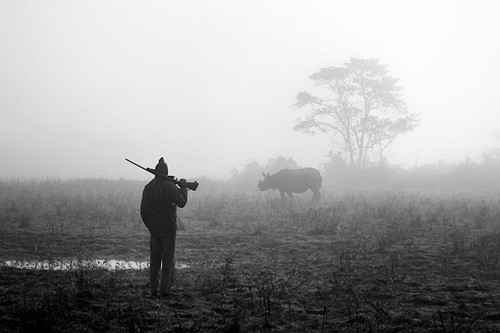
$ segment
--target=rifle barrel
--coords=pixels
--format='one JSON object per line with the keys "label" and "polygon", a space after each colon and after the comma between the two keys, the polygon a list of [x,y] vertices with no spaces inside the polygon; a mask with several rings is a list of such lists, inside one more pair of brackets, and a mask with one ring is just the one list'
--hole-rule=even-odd
{"label": "rifle barrel", "polygon": [[136,163],[126,158],[125,160],[144,170],[147,171],[148,171],[147,169]]}
{"label": "rifle barrel", "polygon": [[172,182],[177,185],[181,186],[186,187],[194,191],[198,188],[198,184],[195,180],[195,182],[181,182],[173,177],[175,176],[170,176],[162,174],[153,169],[144,167],[126,158],[125,160],[134,165],[152,174],[157,175],[163,177],[169,181]]}

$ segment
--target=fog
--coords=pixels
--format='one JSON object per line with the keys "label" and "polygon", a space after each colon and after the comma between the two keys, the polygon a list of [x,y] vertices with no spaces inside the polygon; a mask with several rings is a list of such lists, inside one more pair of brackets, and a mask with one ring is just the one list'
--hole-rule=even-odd
{"label": "fog", "polygon": [[292,129],[301,114],[292,107],[297,93],[312,86],[308,76],[323,67],[342,66],[352,58],[378,58],[400,82],[409,111],[420,114],[421,122],[416,130],[399,138],[391,147],[387,156],[390,163],[411,167],[441,161],[459,161],[467,157],[478,160],[483,152],[500,146],[500,45],[498,41],[500,3],[496,1],[287,1],[14,1],[0,0],[0,178],[77,178],[96,177],[142,179],[149,176],[123,160],[127,158],[153,168],[159,157],[164,156],[172,174],[188,178],[203,176],[228,178],[233,168],[240,168],[250,161],[265,162],[280,155],[294,158],[300,165],[319,167],[332,147],[329,136],[309,136]]}

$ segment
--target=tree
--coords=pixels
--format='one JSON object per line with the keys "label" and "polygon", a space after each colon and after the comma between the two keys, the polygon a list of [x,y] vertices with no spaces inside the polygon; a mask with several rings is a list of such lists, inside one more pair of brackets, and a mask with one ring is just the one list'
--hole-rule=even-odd
{"label": "tree", "polygon": [[267,173],[271,173],[271,174],[279,171],[282,169],[295,169],[299,168],[299,166],[296,161],[292,158],[291,157],[287,158],[286,158],[282,156],[278,156],[277,158],[270,159],[265,167],[263,171]]}
{"label": "tree", "polygon": [[385,66],[379,63],[378,59],[352,59],[342,67],[335,67],[323,68],[309,77],[314,83],[317,90],[315,95],[308,92],[302,91],[297,95],[296,108],[306,110],[307,114],[305,118],[299,119],[293,129],[310,134],[323,133],[334,133],[334,143],[339,143],[338,137],[340,136],[340,149],[346,154],[351,165],[361,168],[367,165],[370,156],[374,155],[378,156],[380,162],[384,161],[384,153],[390,144],[400,135],[414,129],[418,123],[418,115],[408,113],[406,104],[401,95],[401,89],[397,84],[398,80],[390,76]]}
{"label": "tree", "polygon": [[250,190],[257,190],[257,183],[262,177],[262,173],[270,173],[272,174],[282,169],[288,168],[295,169],[300,167],[294,159],[290,157],[288,158],[281,156],[269,159],[266,165],[262,166],[258,162],[254,161],[247,163],[241,171],[235,168],[232,171],[232,175],[229,180],[228,183],[233,190],[238,189],[247,191]]}
{"label": "tree", "polygon": [[261,178],[263,167],[257,162],[253,161],[248,163],[247,163],[242,171],[240,171],[235,168],[232,171],[232,175],[229,180],[229,186],[233,189],[257,190],[258,179]]}

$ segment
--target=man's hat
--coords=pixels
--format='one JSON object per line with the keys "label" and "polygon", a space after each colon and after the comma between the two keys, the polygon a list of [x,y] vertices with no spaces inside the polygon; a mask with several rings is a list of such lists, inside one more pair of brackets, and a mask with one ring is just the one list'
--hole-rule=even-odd
{"label": "man's hat", "polygon": [[163,157],[162,156],[159,160],[158,164],[156,165],[155,170],[163,174],[168,175],[168,167],[166,163],[165,162]]}

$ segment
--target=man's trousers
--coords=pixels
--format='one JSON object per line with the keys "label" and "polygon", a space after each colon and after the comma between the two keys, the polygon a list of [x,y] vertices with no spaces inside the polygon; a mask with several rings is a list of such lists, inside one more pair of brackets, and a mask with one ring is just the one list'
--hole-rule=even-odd
{"label": "man's trousers", "polygon": [[159,291],[160,295],[169,294],[173,282],[175,271],[175,236],[165,237],[159,237],[151,235],[150,244],[150,251],[151,255],[150,260],[150,279],[151,293],[155,296]]}

